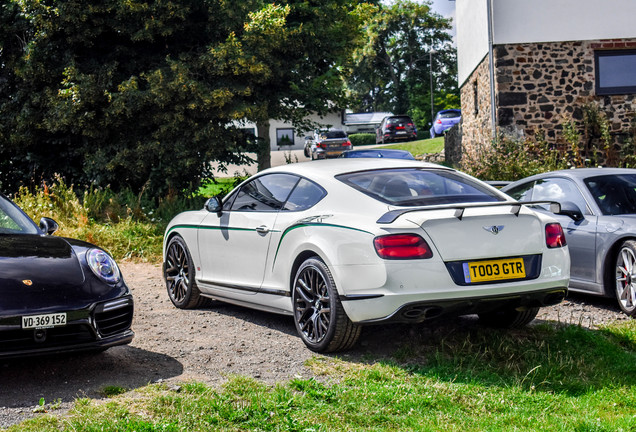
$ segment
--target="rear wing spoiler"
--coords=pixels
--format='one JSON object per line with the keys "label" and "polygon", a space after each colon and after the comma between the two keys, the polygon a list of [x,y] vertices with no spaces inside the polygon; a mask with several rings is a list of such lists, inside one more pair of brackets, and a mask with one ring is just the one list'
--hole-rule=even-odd
{"label": "rear wing spoiler", "polygon": [[550,212],[557,214],[561,212],[561,206],[558,202],[548,201],[530,201],[526,202],[510,201],[502,202],[473,203],[457,204],[449,204],[437,205],[414,207],[392,210],[381,216],[376,222],[380,224],[388,224],[392,223],[398,218],[406,213],[426,211],[453,209],[455,210],[454,216],[460,220],[462,220],[464,212],[467,208],[477,208],[492,207],[511,206],[511,214],[518,216],[522,206],[527,205],[550,205]]}

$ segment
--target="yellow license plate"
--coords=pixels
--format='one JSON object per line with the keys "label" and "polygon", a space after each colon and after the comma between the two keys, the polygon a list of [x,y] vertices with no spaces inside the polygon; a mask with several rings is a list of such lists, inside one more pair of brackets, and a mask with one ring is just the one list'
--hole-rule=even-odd
{"label": "yellow license plate", "polygon": [[526,277],[524,262],[522,258],[511,258],[505,259],[486,261],[467,262],[463,264],[465,280],[468,283],[472,283],[510,279],[517,279]]}

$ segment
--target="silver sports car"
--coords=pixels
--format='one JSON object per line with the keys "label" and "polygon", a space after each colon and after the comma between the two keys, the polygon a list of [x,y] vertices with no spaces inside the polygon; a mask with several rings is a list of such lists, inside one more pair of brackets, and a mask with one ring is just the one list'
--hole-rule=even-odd
{"label": "silver sports car", "polygon": [[522,179],[503,188],[503,192],[520,201],[534,201],[547,200],[559,202],[565,215],[553,215],[564,228],[571,259],[571,271],[570,290],[617,298],[620,307],[627,315],[636,316],[636,169],[604,168],[587,168],[549,172]]}

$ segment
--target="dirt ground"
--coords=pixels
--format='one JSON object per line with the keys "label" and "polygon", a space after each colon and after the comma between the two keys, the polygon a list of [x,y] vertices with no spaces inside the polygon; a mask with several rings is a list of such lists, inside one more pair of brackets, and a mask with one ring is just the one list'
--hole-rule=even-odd
{"label": "dirt ground", "polygon": [[[187,380],[195,380],[215,385],[224,381],[228,375],[237,374],[249,376],[271,383],[287,380],[296,376],[311,377],[311,373],[302,363],[316,355],[306,348],[296,333],[292,318],[219,303],[210,308],[195,310],[178,310],[168,299],[159,266],[141,263],[121,263],[122,272],[135,298],[134,341],[130,345],[112,348],[100,354],[87,354],[0,361],[0,429],[37,415],[33,411],[42,397],[47,405],[59,401],[61,406],[54,413],[64,413],[78,397],[101,398],[105,386],[117,386],[132,389],[159,381],[176,383]],[[572,296],[560,305],[543,309],[535,322],[546,320],[591,327],[611,321],[628,319],[611,300],[584,296]],[[426,324],[373,327],[371,332],[363,330],[362,338],[352,350],[338,356],[347,360],[365,362],[388,357],[400,347],[408,344],[414,332],[426,331]],[[468,317],[440,324],[449,326],[476,325],[474,318]]]}

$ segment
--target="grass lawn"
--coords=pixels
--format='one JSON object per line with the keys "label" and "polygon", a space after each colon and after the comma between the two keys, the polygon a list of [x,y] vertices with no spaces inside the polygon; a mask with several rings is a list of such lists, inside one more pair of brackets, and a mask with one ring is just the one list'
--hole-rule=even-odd
{"label": "grass lawn", "polygon": [[587,330],[581,327],[544,324],[520,330],[508,331],[477,327],[424,332],[414,335],[411,342],[398,350],[389,358],[337,356],[317,356],[307,363],[314,377],[300,377],[271,386],[252,378],[232,376],[219,388],[194,382],[178,385],[154,384],[130,391],[109,389],[110,398],[105,401],[78,399],[68,416],[45,415],[12,427],[11,431],[361,431],[636,431],[636,319],[594,330]]}
{"label": "grass lawn", "polygon": [[427,153],[437,153],[441,152],[444,148],[444,137],[439,137],[435,138],[401,143],[384,146],[383,148],[408,150],[408,151],[415,156]]}

